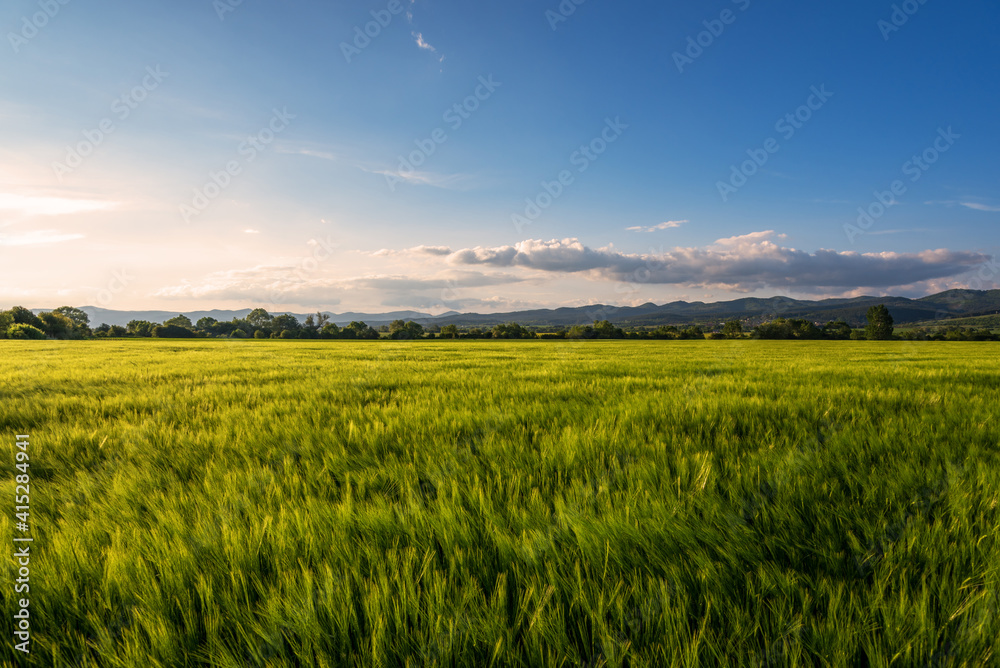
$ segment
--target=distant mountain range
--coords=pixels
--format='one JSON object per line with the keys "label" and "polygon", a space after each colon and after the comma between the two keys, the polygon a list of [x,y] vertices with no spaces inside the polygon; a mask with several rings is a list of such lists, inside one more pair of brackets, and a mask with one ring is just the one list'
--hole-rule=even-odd
{"label": "distant mountain range", "polygon": [[[598,305],[489,314],[448,312],[437,316],[415,311],[401,311],[377,314],[355,313],[328,313],[332,322],[342,326],[358,320],[376,327],[397,320],[411,320],[424,325],[453,324],[466,327],[485,327],[512,322],[535,327],[557,327],[591,323],[595,320],[609,320],[616,325],[628,327],[653,327],[663,325],[715,324],[734,319],[752,325],[779,317],[800,318],[822,323],[841,319],[856,327],[864,324],[866,311],[871,305],[885,304],[897,324],[996,314],[1000,313],[1000,291],[952,290],[917,299],[898,297],[861,297],[846,299],[798,300],[785,297],[751,298],[711,303],[678,301],[660,305],[649,303],[633,307],[621,307]],[[80,307],[89,315],[91,324],[125,325],[132,320],[159,322],[175,317],[179,313],[164,311],[116,311],[90,306]],[[204,316],[223,321],[246,317],[253,309],[194,311],[183,313],[195,322]],[[309,314],[292,313],[301,321]]]}

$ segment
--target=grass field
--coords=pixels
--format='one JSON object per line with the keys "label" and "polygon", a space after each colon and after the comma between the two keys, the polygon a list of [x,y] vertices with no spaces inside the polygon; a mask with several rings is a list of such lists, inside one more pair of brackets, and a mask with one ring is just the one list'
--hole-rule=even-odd
{"label": "grass field", "polygon": [[[3,660],[37,666],[977,666],[997,664],[1000,632],[1000,344],[711,341],[685,342],[136,342],[0,342],[0,430],[4,443],[2,535],[14,536],[14,435],[31,435],[31,656],[14,653],[8,630]],[[2,560],[5,629],[15,613],[15,562]]]}

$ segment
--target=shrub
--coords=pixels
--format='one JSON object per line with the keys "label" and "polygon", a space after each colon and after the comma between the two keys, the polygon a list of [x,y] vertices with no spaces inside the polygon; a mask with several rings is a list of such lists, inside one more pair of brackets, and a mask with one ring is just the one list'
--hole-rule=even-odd
{"label": "shrub", "polygon": [[19,323],[10,326],[7,331],[7,335],[10,339],[33,340],[43,340],[47,337],[44,332],[33,325]]}

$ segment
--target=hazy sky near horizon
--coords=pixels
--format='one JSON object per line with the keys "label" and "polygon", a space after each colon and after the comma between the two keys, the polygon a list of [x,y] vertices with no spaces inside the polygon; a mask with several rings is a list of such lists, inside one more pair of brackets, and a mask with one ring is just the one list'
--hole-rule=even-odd
{"label": "hazy sky near horizon", "polygon": [[596,303],[629,304],[783,294],[804,297],[885,294],[917,296],[953,287],[1000,288],[999,215],[1000,6],[992,0],[816,3],[752,0],[693,2],[378,0],[372,1],[154,0],[138,3],[68,0],[8,0],[0,10],[0,306],[186,310],[264,306],[273,311],[492,311]]}

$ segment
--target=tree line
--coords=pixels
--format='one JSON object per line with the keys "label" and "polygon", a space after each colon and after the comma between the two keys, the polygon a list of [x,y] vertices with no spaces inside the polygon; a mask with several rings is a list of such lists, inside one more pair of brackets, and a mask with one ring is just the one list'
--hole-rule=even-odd
{"label": "tree line", "polygon": [[748,329],[737,319],[707,330],[698,325],[684,327],[670,326],[626,330],[606,320],[596,321],[591,325],[575,325],[571,327],[534,329],[515,323],[498,324],[490,328],[461,328],[453,324],[424,326],[416,322],[399,320],[376,328],[358,320],[340,328],[321,312],[307,316],[302,323],[291,314],[274,315],[261,308],[227,322],[206,316],[193,323],[187,316],[179,315],[160,323],[132,319],[126,326],[102,324],[91,329],[88,315],[79,308],[65,306],[37,315],[20,305],[0,313],[0,338],[25,339],[154,338],[315,339],[368,340],[386,338],[396,340],[437,339],[618,339],[641,340],[766,339],[773,340],[895,340],[998,341],[1000,336],[989,331],[955,327],[939,332],[911,331],[895,335],[893,319],[885,305],[869,308],[865,329],[855,329],[842,320],[820,325],[805,319],[778,318]]}

